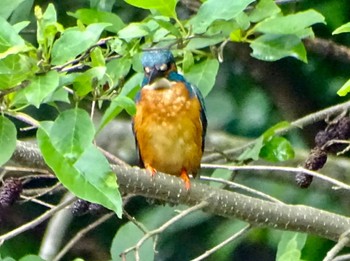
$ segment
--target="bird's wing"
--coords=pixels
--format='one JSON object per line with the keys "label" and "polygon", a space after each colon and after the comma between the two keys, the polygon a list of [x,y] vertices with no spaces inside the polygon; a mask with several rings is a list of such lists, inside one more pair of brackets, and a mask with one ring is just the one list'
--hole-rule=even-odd
{"label": "bird's wing", "polygon": [[200,115],[201,122],[202,126],[202,151],[204,151],[205,139],[207,128],[207,123],[208,125],[206,114],[206,109],[203,96],[200,90],[195,86],[191,85],[192,88],[194,93],[198,99],[200,103],[201,108]]}

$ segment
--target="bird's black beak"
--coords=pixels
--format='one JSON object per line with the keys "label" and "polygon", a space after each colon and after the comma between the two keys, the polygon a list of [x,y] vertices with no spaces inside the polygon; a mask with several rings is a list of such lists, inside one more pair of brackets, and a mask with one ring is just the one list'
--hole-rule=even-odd
{"label": "bird's black beak", "polygon": [[153,67],[150,73],[148,84],[150,84],[154,82],[156,80],[160,78],[164,77],[164,72],[154,67],[154,69]]}

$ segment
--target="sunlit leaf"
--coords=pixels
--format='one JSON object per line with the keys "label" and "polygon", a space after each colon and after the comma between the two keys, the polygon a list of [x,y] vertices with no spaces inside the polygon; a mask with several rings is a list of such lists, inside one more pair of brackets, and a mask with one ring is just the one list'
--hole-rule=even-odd
{"label": "sunlit leaf", "polygon": [[61,37],[54,43],[52,51],[52,64],[56,65],[58,64],[62,64],[75,57],[83,52],[98,41],[100,35],[105,28],[111,24],[103,23],[96,23],[94,24],[90,24],[85,30],[81,30],[77,27],[73,27],[65,30]]}
{"label": "sunlit leaf", "polygon": [[337,93],[339,96],[343,96],[347,95],[350,91],[350,78],[337,92]]}
{"label": "sunlit leaf", "polygon": [[15,125],[8,119],[5,117],[0,115],[0,146],[1,150],[0,155],[0,166],[7,162],[11,157],[16,147],[16,137],[17,133]]}
{"label": "sunlit leaf", "polygon": [[347,23],[342,25],[332,32],[333,35],[342,33],[346,33],[350,32],[350,22]]}
{"label": "sunlit leaf", "polygon": [[121,216],[121,198],[116,181],[116,176],[112,171],[108,162],[98,149],[91,143],[95,132],[94,127],[87,113],[80,109],[76,108],[61,113],[54,123],[48,122],[43,122],[37,133],[38,143],[46,163],[52,168],[60,182],[77,196],[88,201],[100,204],[116,212],[119,217]]}
{"label": "sunlit leaf", "polygon": [[200,7],[196,16],[195,16],[189,21],[189,25],[193,28],[193,33],[204,33],[209,26],[216,20],[230,20],[237,17],[240,13],[244,11],[249,4],[256,0],[242,0],[238,1],[216,0],[206,0]]}
{"label": "sunlit leaf", "polygon": [[130,115],[134,115],[136,112],[135,102],[130,98],[126,96],[120,95],[119,95],[114,99],[113,99],[111,103],[105,112],[101,120],[100,126],[99,126],[98,130],[102,129],[102,128],[112,120],[120,113],[125,109]]}
{"label": "sunlit leaf", "polygon": [[107,63],[107,71],[106,73],[111,81],[112,81],[112,87],[115,87],[129,72],[131,67],[132,61],[129,57],[126,56],[119,59],[117,59],[113,60]]}
{"label": "sunlit leaf", "polygon": [[169,17],[174,18],[178,17],[176,15],[175,7],[176,9],[177,0],[146,0],[148,1],[140,0],[125,0],[128,4],[141,8],[151,10],[149,9],[154,9],[158,11],[160,14]]}
{"label": "sunlit leaf", "polygon": [[12,13],[22,2],[27,1],[25,0],[1,0],[0,3],[0,17],[5,18],[3,19],[8,19]]}
{"label": "sunlit leaf", "polygon": [[40,257],[41,256],[33,255],[27,255],[23,257],[18,260],[19,261],[46,261]]}
{"label": "sunlit leaf", "polygon": [[276,257],[276,261],[300,261],[301,254],[301,250],[302,250],[305,244],[307,238],[307,234],[305,233],[299,233],[286,231],[282,233],[282,237],[278,245],[277,253]]}
{"label": "sunlit leaf", "polygon": [[255,23],[263,20],[264,19],[271,17],[273,17],[279,13],[281,12],[281,10],[275,2],[274,0],[260,0],[258,3],[249,15],[249,17],[250,21]]}
{"label": "sunlit leaf", "polygon": [[50,132],[50,139],[54,147],[66,158],[77,159],[92,142],[95,134],[94,127],[89,116],[87,112],[81,109],[73,109],[62,112],[59,116],[55,121]]}
{"label": "sunlit leaf", "polygon": [[264,159],[273,162],[280,162],[288,160],[293,159],[295,154],[292,146],[288,140],[282,137],[276,136],[274,137],[273,137],[268,141],[266,143],[262,148],[260,152],[259,156]]}
{"label": "sunlit leaf", "polygon": [[210,92],[213,87],[215,83],[216,77],[219,67],[219,63],[216,59],[208,58],[203,61],[192,66],[185,76],[188,81],[192,84],[198,87],[201,91],[204,97]]}
{"label": "sunlit leaf", "polygon": [[263,136],[260,136],[260,137],[256,139],[253,146],[249,148],[246,149],[237,159],[240,161],[244,161],[252,159],[253,160],[258,160],[259,158],[260,152],[262,148],[264,145],[264,140]]}
{"label": "sunlit leaf", "polygon": [[48,73],[41,75],[33,76],[35,77],[31,79],[31,82],[29,86],[24,89],[23,88],[23,92],[28,101],[28,102],[32,104],[38,108],[44,99],[54,92],[57,87],[58,87],[59,81],[59,76],[57,72],[55,71],[49,71]]}
{"label": "sunlit leaf", "polygon": [[80,20],[85,24],[87,25],[95,23],[108,23],[112,25],[106,27],[105,30],[116,33],[124,27],[125,25],[118,15],[110,12],[100,11],[99,11],[95,9],[80,9],[75,12],[76,13],[71,13],[69,12],[68,14]]}
{"label": "sunlit leaf", "polygon": [[73,81],[73,87],[76,93],[79,97],[83,97],[85,96],[92,91],[95,86],[104,76],[106,72],[106,67],[104,66],[97,66],[99,67],[94,67],[75,77]]}
{"label": "sunlit leaf", "polygon": [[17,53],[21,51],[25,47],[25,43],[23,39],[19,36],[17,30],[11,25],[2,17],[0,15],[0,29],[1,27],[0,34],[0,54],[3,53],[10,48],[15,48],[18,50]]}
{"label": "sunlit leaf", "polygon": [[148,35],[150,32],[148,28],[145,24],[139,23],[131,23],[126,26],[126,27],[122,29],[118,32],[118,36],[123,39],[129,39],[142,37]]}
{"label": "sunlit leaf", "polygon": [[286,35],[266,34],[268,35],[263,35],[254,40],[250,45],[253,50],[252,56],[258,59],[266,61],[275,61],[287,57],[293,57],[298,59],[304,62],[307,62],[306,51],[304,46],[301,40],[297,36],[293,35]]}
{"label": "sunlit leaf", "polygon": [[314,10],[305,11],[285,16],[279,16],[270,18],[263,21],[257,24],[253,31],[255,31],[267,34],[282,34],[284,35],[295,34],[304,29],[313,25],[317,23],[325,23],[325,18],[319,13]]}

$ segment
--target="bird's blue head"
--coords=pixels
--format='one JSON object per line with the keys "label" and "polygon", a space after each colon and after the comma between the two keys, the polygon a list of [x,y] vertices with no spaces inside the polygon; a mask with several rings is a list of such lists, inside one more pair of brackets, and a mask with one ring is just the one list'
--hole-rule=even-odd
{"label": "bird's blue head", "polygon": [[167,78],[170,72],[177,71],[176,67],[175,60],[172,54],[169,50],[153,50],[144,52],[142,59],[142,64],[144,69],[145,77],[142,85],[151,84],[156,80],[160,78]]}

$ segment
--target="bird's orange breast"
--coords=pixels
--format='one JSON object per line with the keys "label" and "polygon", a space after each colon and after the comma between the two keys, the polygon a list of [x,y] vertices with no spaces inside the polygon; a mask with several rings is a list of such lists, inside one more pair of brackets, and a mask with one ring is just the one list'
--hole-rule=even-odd
{"label": "bird's orange breast", "polygon": [[203,131],[200,118],[200,103],[196,97],[190,97],[189,93],[183,83],[174,83],[171,88],[155,89],[142,88],[140,99],[137,105],[137,112],[134,118],[134,128],[142,160],[146,166],[151,166],[159,171],[174,175],[179,175],[183,169],[195,175],[200,166],[202,154],[202,133]]}

